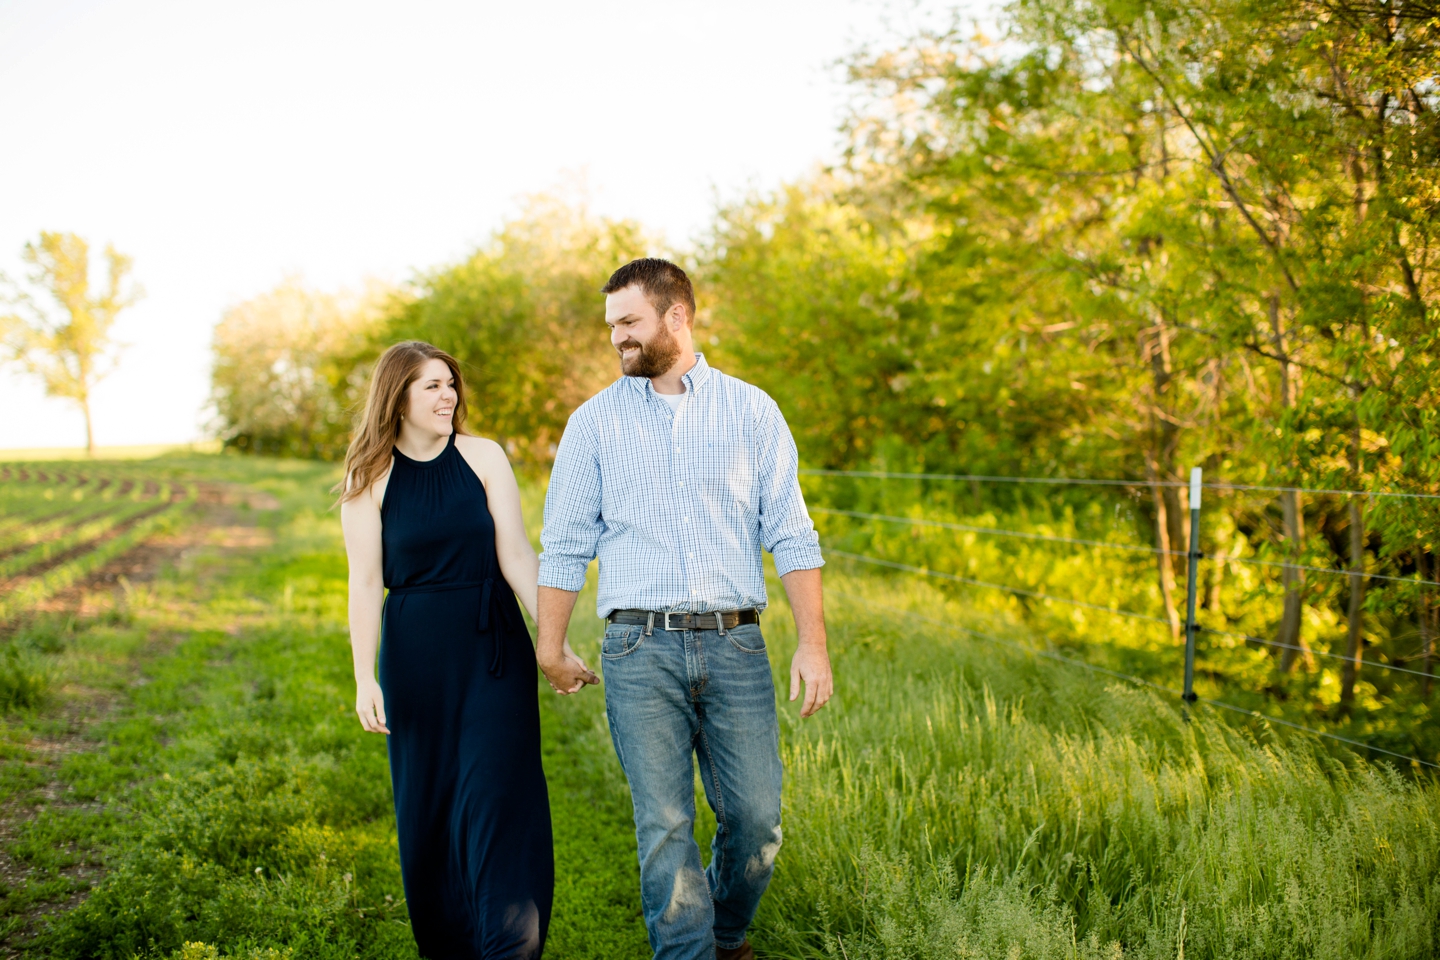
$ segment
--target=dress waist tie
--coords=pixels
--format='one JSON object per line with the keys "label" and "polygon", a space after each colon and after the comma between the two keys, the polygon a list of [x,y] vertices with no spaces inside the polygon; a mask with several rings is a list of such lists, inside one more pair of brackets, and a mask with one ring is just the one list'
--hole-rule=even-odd
{"label": "dress waist tie", "polygon": [[501,630],[496,629],[493,621],[492,596],[495,578],[488,578],[478,581],[458,582],[390,588],[389,594],[404,594],[443,592],[480,588],[480,600],[476,628],[478,634],[490,633],[492,640],[492,656],[488,671],[491,675],[499,677],[503,675],[505,660],[504,645]]}

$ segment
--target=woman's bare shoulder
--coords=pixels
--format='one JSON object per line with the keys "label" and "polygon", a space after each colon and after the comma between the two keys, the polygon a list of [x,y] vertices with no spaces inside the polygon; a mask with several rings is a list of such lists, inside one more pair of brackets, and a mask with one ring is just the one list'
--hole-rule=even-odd
{"label": "woman's bare shoulder", "polygon": [[488,438],[458,433],[454,442],[464,455],[473,452],[479,455],[507,459],[503,447],[497,442]]}
{"label": "woman's bare shoulder", "polygon": [[[342,513],[345,507],[351,505],[372,509],[378,512],[383,505],[385,495],[393,468],[393,456],[385,469],[369,486],[367,490],[353,497],[348,497],[341,503]],[[347,488],[352,479],[347,478]]]}
{"label": "woman's bare shoulder", "polygon": [[501,471],[510,472],[510,466],[504,448],[497,442],[488,438],[466,435],[457,435],[455,439],[456,448],[482,482],[488,486],[489,480]]}

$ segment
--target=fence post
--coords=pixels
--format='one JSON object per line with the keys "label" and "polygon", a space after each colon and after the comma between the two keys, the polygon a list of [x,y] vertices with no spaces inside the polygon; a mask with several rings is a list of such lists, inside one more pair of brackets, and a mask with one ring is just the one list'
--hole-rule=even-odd
{"label": "fence post", "polygon": [[1193,467],[1190,476],[1190,534],[1189,538],[1186,613],[1186,635],[1184,673],[1183,700],[1187,703],[1195,702],[1197,697],[1193,690],[1195,643],[1197,630],[1196,615],[1198,576],[1198,562],[1202,555],[1200,551],[1200,516],[1202,481],[1202,468]]}

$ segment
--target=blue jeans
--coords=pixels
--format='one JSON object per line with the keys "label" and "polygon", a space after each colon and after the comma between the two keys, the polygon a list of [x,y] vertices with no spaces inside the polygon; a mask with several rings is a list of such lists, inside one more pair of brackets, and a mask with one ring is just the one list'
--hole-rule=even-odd
{"label": "blue jeans", "polygon": [[[602,656],[607,714],[615,749],[631,787],[639,855],[643,912],[656,960],[713,960],[715,947],[739,947],[769,881],[781,840],[781,783],[775,691],[760,626],[744,624],[722,634],[715,630],[665,632],[658,627],[647,637],[644,625],[610,625],[603,641]],[[710,866],[704,872],[693,834],[695,811],[692,754],[698,757],[705,795],[718,821]]]}

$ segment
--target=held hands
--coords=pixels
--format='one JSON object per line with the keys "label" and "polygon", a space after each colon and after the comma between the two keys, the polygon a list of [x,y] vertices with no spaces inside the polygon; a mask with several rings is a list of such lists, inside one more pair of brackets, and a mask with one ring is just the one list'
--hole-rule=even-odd
{"label": "held hands", "polygon": [[383,693],[377,681],[372,678],[364,678],[357,681],[356,712],[364,729],[369,732],[385,734],[390,734],[386,721]]}
{"label": "held hands", "polygon": [[803,680],[805,695],[801,711],[802,718],[811,716],[824,706],[833,694],[833,676],[828,652],[824,644],[807,644],[802,641],[792,661],[789,700],[793,702],[799,696]]}
{"label": "held hands", "polygon": [[[563,645],[560,662],[548,666],[542,662],[541,667],[552,687],[559,694],[573,694],[588,684],[599,684],[599,679],[573,650],[567,639]],[[357,681],[356,712],[364,729],[372,733],[390,734],[387,724],[383,693],[377,681],[370,677]]]}
{"label": "held hands", "polygon": [[563,644],[560,657],[556,659],[541,656],[537,650],[537,662],[549,683],[556,693],[563,695],[574,694],[588,684],[599,684],[600,680],[574,651],[566,638]]}

